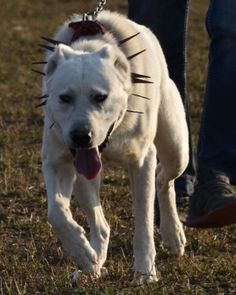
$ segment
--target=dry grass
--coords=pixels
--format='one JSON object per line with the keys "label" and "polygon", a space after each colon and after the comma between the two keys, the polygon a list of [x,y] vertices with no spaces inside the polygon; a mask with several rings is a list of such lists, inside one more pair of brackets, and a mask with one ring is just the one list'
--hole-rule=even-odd
{"label": "dry grass", "polygon": [[[91,281],[83,282],[77,286],[72,286],[69,277],[75,266],[65,254],[47,222],[47,217],[45,190],[40,165],[40,146],[43,121],[41,111],[35,108],[36,102],[32,97],[40,93],[40,78],[31,73],[31,61],[42,58],[42,51],[35,46],[39,43],[39,36],[44,35],[50,36],[61,23],[73,12],[87,11],[93,8],[97,1],[53,0],[32,1],[28,0],[10,0],[1,3],[0,15],[1,21],[0,33],[1,37],[0,66],[0,125],[1,129],[0,138],[0,295],[72,294],[236,294],[236,235],[235,226],[216,230],[200,231],[186,229],[188,244],[185,257],[179,260],[174,260],[160,243],[160,236],[156,231],[157,257],[156,261],[157,267],[161,274],[161,281],[157,284],[136,288],[129,286],[133,275],[130,271],[132,264],[132,216],[131,203],[127,177],[122,170],[118,168],[105,171],[105,179],[102,192],[102,200],[108,220],[112,229],[112,233],[107,262],[109,273],[105,278],[95,282]],[[193,124],[194,140],[196,143],[203,92],[207,60],[207,40],[203,24],[203,17],[208,1],[200,0],[194,1],[191,17],[190,34],[189,75],[190,96]],[[109,8],[126,13],[126,1],[108,1]],[[86,227],[84,215],[73,204],[75,217]]]}

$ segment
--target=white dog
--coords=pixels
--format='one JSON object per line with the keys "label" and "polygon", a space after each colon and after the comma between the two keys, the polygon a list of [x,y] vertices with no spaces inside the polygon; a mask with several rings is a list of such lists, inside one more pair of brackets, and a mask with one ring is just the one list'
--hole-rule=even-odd
{"label": "white dog", "polygon": [[[175,85],[169,77],[165,60],[158,41],[148,28],[139,25],[118,14],[105,11],[98,15],[97,23],[87,21],[81,23],[81,17],[75,15],[70,22],[65,23],[56,35],[54,40],[44,38],[55,45],[49,55],[45,66],[44,97],[48,101],[43,101],[45,116],[45,121],[42,152],[43,168],[48,198],[48,218],[65,248],[83,272],[99,276],[106,260],[110,229],[102,210],[99,197],[101,158],[106,157],[123,165],[128,171],[134,203],[135,224],[134,241],[134,262],[135,282],[139,284],[157,280],[155,266],[155,250],[153,230],[155,187],[157,188],[161,220],[160,231],[164,241],[174,255],[183,255],[186,239],[176,210],[174,181],[186,168],[188,161],[188,134],[182,102]],[[90,242],[86,238],[84,230],[73,218],[70,208],[70,200],[73,193],[86,213],[90,229]]]}

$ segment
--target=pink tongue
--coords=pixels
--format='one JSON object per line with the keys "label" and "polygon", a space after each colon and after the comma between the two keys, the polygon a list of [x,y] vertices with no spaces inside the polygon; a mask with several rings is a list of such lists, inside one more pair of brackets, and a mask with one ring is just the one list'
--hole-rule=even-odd
{"label": "pink tongue", "polygon": [[102,165],[99,153],[97,148],[92,148],[90,149],[76,149],[75,161],[75,165],[77,172],[81,174],[87,178],[89,180],[95,179],[100,170]]}

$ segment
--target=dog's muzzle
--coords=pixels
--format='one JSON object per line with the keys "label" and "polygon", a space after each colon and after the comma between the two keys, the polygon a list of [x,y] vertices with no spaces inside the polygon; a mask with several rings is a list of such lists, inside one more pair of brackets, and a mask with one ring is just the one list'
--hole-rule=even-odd
{"label": "dog's muzzle", "polygon": [[92,147],[92,131],[88,129],[82,129],[84,130],[76,129],[75,129],[70,132],[70,137],[74,147],[77,148],[88,148]]}
{"label": "dog's muzzle", "polygon": [[71,149],[72,154],[74,158],[74,164],[76,169],[78,173],[82,175],[89,180],[95,179],[101,169],[102,165],[101,158],[101,154],[106,147],[109,142],[109,140],[115,125],[115,121],[110,127],[107,133],[105,140],[97,147],[92,147],[92,132],[84,129],[83,131],[77,129],[72,131],[70,135],[73,142],[75,148]]}

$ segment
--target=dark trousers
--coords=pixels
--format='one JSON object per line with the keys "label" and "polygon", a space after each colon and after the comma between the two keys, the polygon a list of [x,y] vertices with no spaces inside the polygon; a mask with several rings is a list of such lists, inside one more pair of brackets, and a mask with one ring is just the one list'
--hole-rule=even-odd
{"label": "dark trousers", "polygon": [[[210,39],[208,75],[206,85],[203,108],[203,112],[200,129],[197,159],[198,173],[201,174],[201,168],[211,168],[220,170],[230,177],[232,182],[236,184],[236,90],[236,63],[236,0],[211,0],[208,11],[206,20],[206,24]],[[195,166],[192,145],[188,106],[188,97],[186,87],[186,49],[188,14],[190,0],[129,0],[129,17],[135,21],[148,27],[152,30],[159,40],[163,49],[167,62],[170,76],[175,82],[181,94],[187,115],[190,134],[190,162],[183,176],[176,181],[177,194],[179,189],[190,195],[193,190],[193,181],[195,174]]]}

